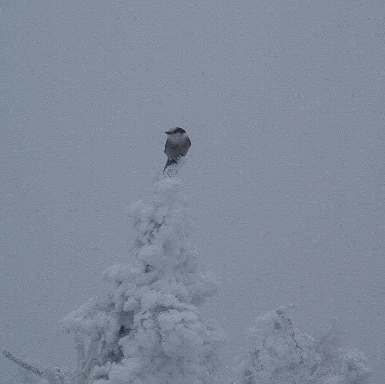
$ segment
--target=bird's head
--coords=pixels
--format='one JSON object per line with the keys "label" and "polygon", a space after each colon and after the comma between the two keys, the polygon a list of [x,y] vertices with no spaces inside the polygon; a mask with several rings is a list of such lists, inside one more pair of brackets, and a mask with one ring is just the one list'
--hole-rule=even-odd
{"label": "bird's head", "polygon": [[185,134],[186,132],[185,130],[179,127],[174,127],[176,128],[172,128],[165,132],[168,135],[178,134],[181,135]]}

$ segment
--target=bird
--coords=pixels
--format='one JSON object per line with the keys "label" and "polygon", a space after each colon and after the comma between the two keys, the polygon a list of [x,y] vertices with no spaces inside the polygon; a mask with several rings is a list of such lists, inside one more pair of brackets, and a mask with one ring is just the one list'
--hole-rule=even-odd
{"label": "bird", "polygon": [[186,155],[191,145],[191,141],[187,134],[185,130],[179,127],[169,129],[165,133],[167,134],[167,138],[164,151],[168,158],[165,166],[163,172],[172,164],[177,164],[180,158]]}

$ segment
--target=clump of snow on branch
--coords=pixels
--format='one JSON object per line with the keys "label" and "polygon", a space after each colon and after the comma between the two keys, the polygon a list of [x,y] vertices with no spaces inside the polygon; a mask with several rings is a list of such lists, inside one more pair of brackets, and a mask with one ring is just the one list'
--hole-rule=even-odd
{"label": "clump of snow on branch", "polygon": [[252,331],[253,335],[253,346],[241,362],[239,378],[233,384],[371,384],[371,376],[367,360],[361,352],[355,349],[346,350],[338,347],[335,335],[331,332],[316,340],[312,337],[295,329],[286,313],[283,307],[276,311],[267,313],[258,318]]}
{"label": "clump of snow on branch", "polygon": [[180,182],[173,178],[165,178],[157,182],[155,191],[149,203],[138,202],[130,208],[137,234],[131,253],[133,263],[116,265],[105,271],[104,278],[112,284],[109,294],[103,298],[92,298],[63,320],[65,329],[74,334],[79,363],[76,374],[78,384],[87,383],[136,384],[181,383],[201,384],[215,382],[218,368],[217,350],[222,340],[221,331],[215,327],[203,322],[197,307],[203,303],[205,298],[215,292],[217,285],[213,275],[199,271],[194,248],[189,241],[186,214],[186,201],[180,190]]}

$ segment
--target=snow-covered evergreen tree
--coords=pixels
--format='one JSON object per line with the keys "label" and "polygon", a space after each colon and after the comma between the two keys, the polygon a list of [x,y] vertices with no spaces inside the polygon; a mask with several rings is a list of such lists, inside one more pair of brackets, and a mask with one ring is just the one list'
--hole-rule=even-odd
{"label": "snow-covered evergreen tree", "polygon": [[189,241],[186,216],[186,201],[180,190],[180,181],[176,178],[165,177],[156,183],[156,189],[149,203],[138,202],[130,208],[137,234],[136,240],[131,252],[132,263],[117,265],[107,269],[104,274],[105,279],[112,283],[112,289],[104,298],[93,298],[65,317],[63,321],[64,328],[75,336],[78,359],[78,367],[75,375],[77,384],[93,383],[128,384],[182,383],[187,384],[215,383],[218,369],[217,350],[222,338],[221,331],[216,327],[203,322],[197,307],[216,290],[216,281],[212,275],[199,270],[194,249]]}
{"label": "snow-covered evergreen tree", "polygon": [[[148,203],[138,202],[129,209],[137,232],[130,254],[130,263],[112,266],[104,272],[104,277],[110,284],[110,290],[102,297],[94,297],[66,316],[63,322],[64,329],[75,337],[78,367],[74,372],[61,368],[37,368],[4,351],[5,356],[23,368],[26,373],[22,383],[49,384],[215,384],[218,380],[219,361],[217,352],[223,338],[221,330],[216,326],[203,321],[198,309],[205,299],[216,291],[217,282],[211,273],[203,273],[199,268],[195,251],[189,240],[188,220],[186,216],[186,201],[181,192],[181,181],[175,175],[178,168],[174,168],[155,184],[155,190]],[[232,384],[371,384],[371,376],[365,356],[356,349],[346,350],[339,348],[332,333],[316,339],[295,329],[283,306],[275,312],[268,313],[258,318],[254,330],[254,345],[241,361],[238,378]]]}
{"label": "snow-covered evergreen tree", "polygon": [[338,348],[335,335],[331,332],[316,340],[312,337],[295,329],[286,313],[283,307],[274,312],[266,313],[257,319],[255,328],[253,329],[254,345],[241,362],[239,378],[232,384],[371,384],[370,370],[365,356],[359,351],[355,349],[346,350]]}

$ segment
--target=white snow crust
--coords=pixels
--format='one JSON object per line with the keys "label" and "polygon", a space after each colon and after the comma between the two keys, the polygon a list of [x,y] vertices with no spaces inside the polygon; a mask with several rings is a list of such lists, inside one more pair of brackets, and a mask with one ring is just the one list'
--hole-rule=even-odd
{"label": "white snow crust", "polygon": [[239,377],[233,384],[367,384],[371,383],[371,373],[365,356],[356,349],[346,350],[338,347],[336,335],[331,331],[317,339],[307,334],[295,329],[284,308],[280,308],[276,311],[264,314],[257,319],[255,328],[252,330],[254,342],[253,346],[241,361]]}
{"label": "white snow crust", "polygon": [[186,200],[180,192],[180,180],[166,176],[156,183],[155,191],[148,204],[141,201],[133,204],[130,210],[138,234],[131,251],[132,263],[115,265],[107,269],[103,276],[113,286],[107,296],[102,298],[93,298],[63,319],[63,326],[75,336],[78,359],[77,379],[79,383],[143,384],[162,383],[184,383],[199,384],[215,382],[218,369],[217,350],[223,337],[220,329],[204,323],[197,307],[203,303],[205,298],[215,292],[218,283],[212,274],[200,271],[197,265],[196,253],[188,238],[186,214]]}

